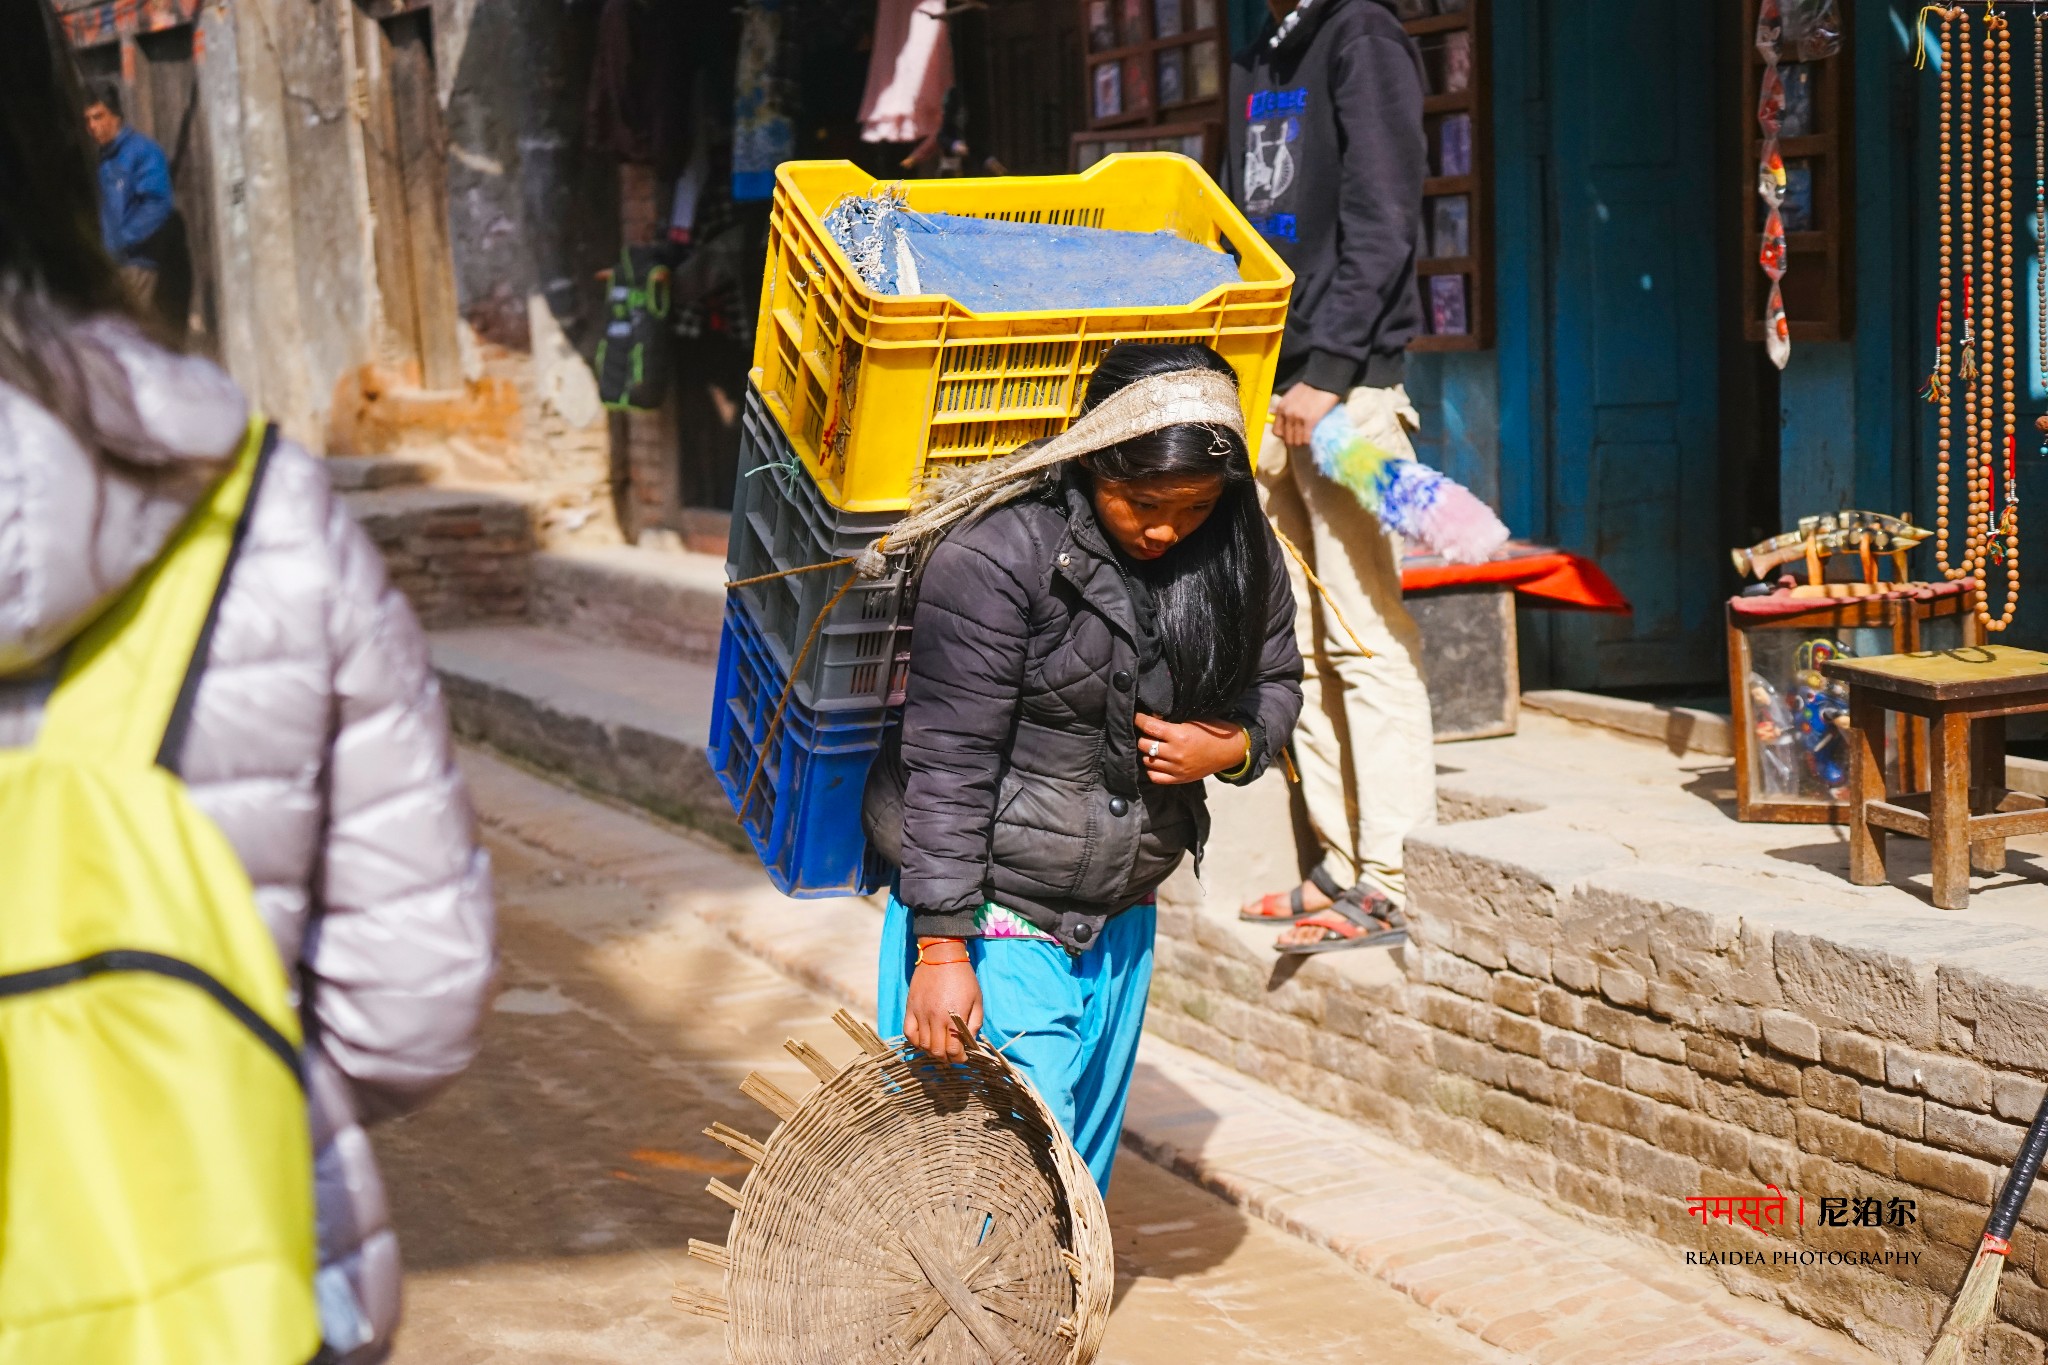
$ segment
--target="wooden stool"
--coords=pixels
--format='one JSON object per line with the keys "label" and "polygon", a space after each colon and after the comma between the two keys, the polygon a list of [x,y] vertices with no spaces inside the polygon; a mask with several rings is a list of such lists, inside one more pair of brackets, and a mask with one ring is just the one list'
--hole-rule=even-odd
{"label": "wooden stool", "polygon": [[[2048,800],[2005,789],[2005,717],[2048,710],[2048,654],[2005,646],[1967,646],[1956,650],[1829,661],[1822,669],[1827,677],[1848,683],[1850,694],[1850,880],[1856,885],[1879,885],[1887,880],[1884,856],[1887,831],[1928,839],[1932,846],[1933,902],[1942,909],[1967,909],[1971,870],[1989,874],[2004,870],[2006,838],[2048,831]],[[1888,792],[1884,762],[1886,713],[1896,711],[1927,719],[1931,791],[1896,795]]]}

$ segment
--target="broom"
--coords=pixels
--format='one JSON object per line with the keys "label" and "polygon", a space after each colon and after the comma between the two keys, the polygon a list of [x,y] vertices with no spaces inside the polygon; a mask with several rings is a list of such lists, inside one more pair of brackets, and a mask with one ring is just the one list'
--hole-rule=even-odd
{"label": "broom", "polygon": [[1992,1207],[1976,1258],[1926,1359],[1926,1365],[1963,1365],[1967,1348],[1977,1340],[1993,1316],[1999,1278],[2008,1257],[2011,1235],[2048,1150],[2048,1096],[2044,1096],[2012,1167]]}

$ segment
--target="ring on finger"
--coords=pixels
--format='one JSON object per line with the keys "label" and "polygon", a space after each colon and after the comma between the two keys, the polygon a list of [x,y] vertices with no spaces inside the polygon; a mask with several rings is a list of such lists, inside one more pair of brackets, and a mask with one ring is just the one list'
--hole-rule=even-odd
{"label": "ring on finger", "polygon": [[1162,741],[1155,739],[1150,744],[1148,751],[1148,756],[1155,759],[1159,756]]}

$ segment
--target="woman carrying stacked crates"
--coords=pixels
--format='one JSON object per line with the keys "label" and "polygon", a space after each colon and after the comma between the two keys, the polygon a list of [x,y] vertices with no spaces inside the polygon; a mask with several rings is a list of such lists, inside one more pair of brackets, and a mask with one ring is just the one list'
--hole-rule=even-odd
{"label": "woman carrying stacked crates", "polygon": [[[891,890],[880,982],[881,1031],[953,1060],[963,1054],[950,1015],[977,1027],[1030,1077],[1106,1189],[1149,987],[1156,888],[1208,835],[1203,779],[1251,782],[1284,752],[1302,703],[1292,597],[1281,549],[1257,506],[1244,414],[1264,414],[1292,276],[1197,166],[1177,156],[1113,157],[1079,177],[918,183],[907,200],[836,164],[780,167],[729,564],[733,581],[713,724],[712,763],[777,885],[793,896]],[[1029,248],[1088,269],[989,271],[977,261]],[[1070,289],[1081,278],[1107,280],[1113,295],[1050,306],[1032,288]],[[1184,274],[1132,272],[1102,262],[1153,252]],[[986,216],[1047,229],[976,226]]]}
{"label": "woman carrying stacked crates", "polygon": [[1300,710],[1302,665],[1293,639],[1294,603],[1280,549],[1258,506],[1234,375],[1208,347],[1121,344],[1104,356],[1088,387],[1085,413],[1064,435],[974,472],[975,492],[945,499],[934,514],[911,518],[890,539],[916,553],[941,534],[920,578],[903,720],[869,779],[868,832],[900,866],[880,950],[880,1030],[957,1061],[964,1054],[947,1021],[955,1014],[986,1034],[1031,1079],[1107,1191],[1150,984],[1157,887],[1209,833],[1202,780],[1250,783],[1281,756]]}

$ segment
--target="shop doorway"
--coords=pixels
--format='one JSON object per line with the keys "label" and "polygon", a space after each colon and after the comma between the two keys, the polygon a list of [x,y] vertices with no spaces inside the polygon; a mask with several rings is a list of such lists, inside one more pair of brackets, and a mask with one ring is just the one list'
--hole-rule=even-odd
{"label": "shop doorway", "polygon": [[175,213],[150,249],[160,264],[156,298],[168,323],[196,353],[218,355],[219,336],[214,174],[204,105],[200,96],[194,26],[184,24],[134,36],[132,60],[125,63],[119,41],[82,49],[76,55],[81,76],[90,86],[110,81],[118,87],[127,124],[162,147],[170,167]]}
{"label": "shop doorway", "polygon": [[986,72],[981,76],[989,96],[984,102],[990,126],[976,138],[1008,173],[1023,175],[1060,174],[1071,170],[1071,140],[1077,113],[1085,108],[1079,10],[1074,4],[1045,4],[1035,0],[994,0],[984,18]]}
{"label": "shop doorway", "polygon": [[402,360],[417,362],[422,387],[435,391],[460,388],[462,376],[448,211],[447,139],[436,86],[431,13],[422,7],[381,18],[357,10],[357,51],[365,98],[364,138],[380,295],[390,337]]}
{"label": "shop doorway", "polygon": [[169,162],[176,212],[167,231],[158,289],[170,313],[184,316],[187,345],[209,356],[219,352],[213,168],[197,74],[193,25],[183,25],[138,36],[132,105],[135,124],[162,147]]}
{"label": "shop doorway", "polygon": [[1720,604],[1725,596],[1720,423],[1723,265],[1716,231],[1716,75],[1716,5],[1646,5],[1634,0],[1553,0],[1545,6],[1544,45],[1550,123],[1545,194],[1554,241],[1550,252],[1548,521],[1552,540],[1593,554],[1636,607],[1626,618],[1543,612],[1550,678],[1559,686],[1608,689],[1681,686],[1714,678],[1720,663]]}

